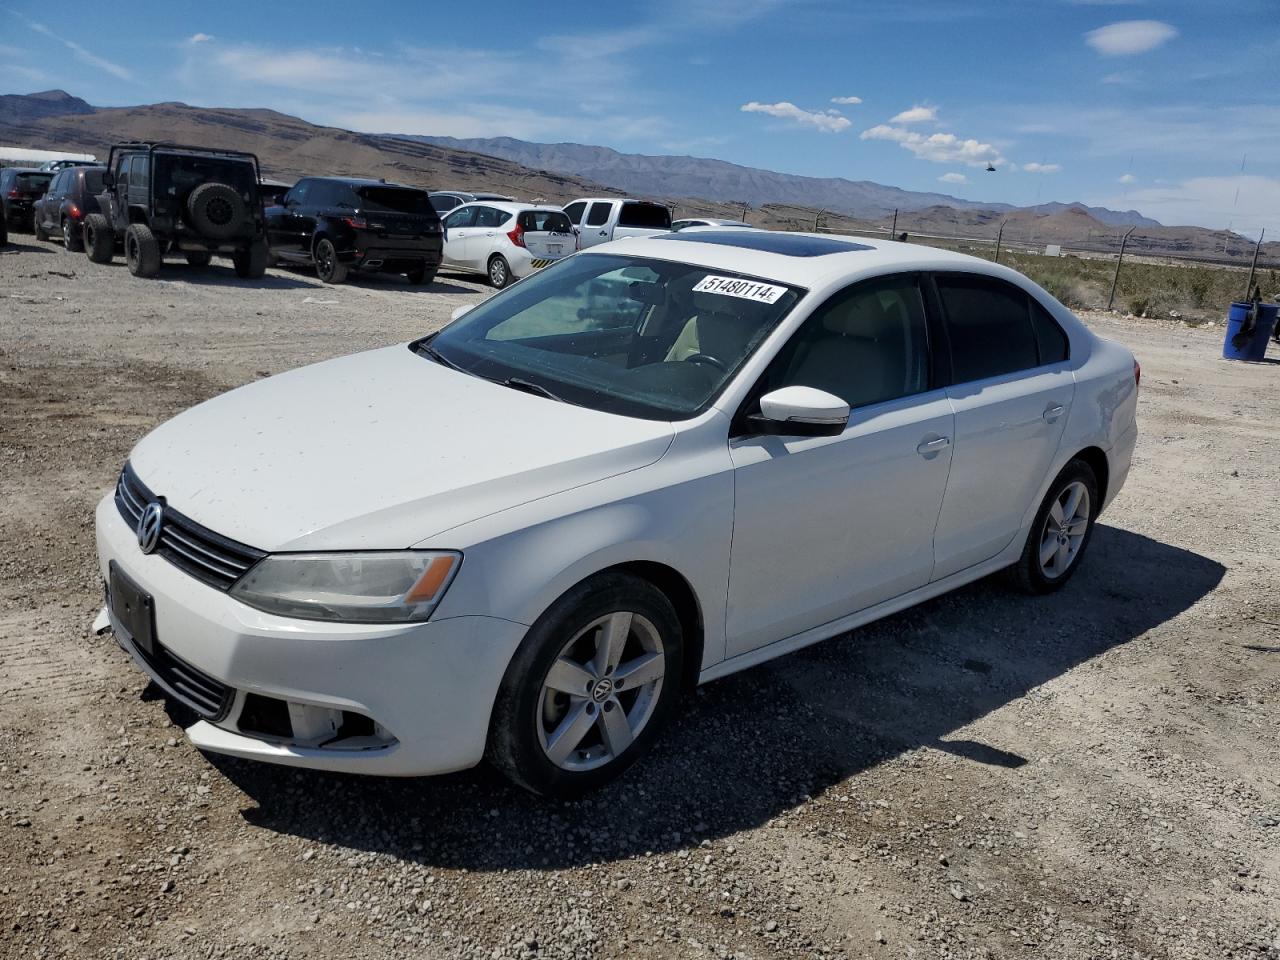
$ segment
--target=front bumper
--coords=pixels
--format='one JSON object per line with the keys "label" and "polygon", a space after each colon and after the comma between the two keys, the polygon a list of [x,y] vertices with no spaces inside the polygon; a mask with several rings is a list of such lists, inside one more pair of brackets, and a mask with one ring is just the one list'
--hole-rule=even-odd
{"label": "front bumper", "polygon": [[[295,620],[259,612],[196,580],[161,557],[142,553],[110,494],[97,506],[96,529],[100,569],[107,579],[111,563],[153,598],[156,640],[179,661],[232,689],[230,705],[221,718],[198,721],[185,732],[200,749],[281,764],[353,773],[410,776],[444,773],[473,766],[483,757],[491,711],[502,676],[527,627],[492,617],[457,617],[417,624],[385,625],[343,624]],[[349,738],[323,747],[324,737],[264,736],[242,727],[252,695],[286,702],[298,716],[332,711],[372,719],[379,736]],[[175,695],[165,676],[131,643],[125,630],[108,614],[119,643],[168,694]]]}

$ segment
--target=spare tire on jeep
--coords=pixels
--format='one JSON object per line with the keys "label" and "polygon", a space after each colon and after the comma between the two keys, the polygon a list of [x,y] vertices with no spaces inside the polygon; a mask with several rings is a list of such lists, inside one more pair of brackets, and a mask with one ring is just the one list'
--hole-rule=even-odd
{"label": "spare tire on jeep", "polygon": [[211,239],[224,240],[245,232],[249,224],[249,210],[244,201],[234,188],[226,184],[217,182],[207,182],[195,188],[189,196],[186,204],[191,223],[200,234]]}

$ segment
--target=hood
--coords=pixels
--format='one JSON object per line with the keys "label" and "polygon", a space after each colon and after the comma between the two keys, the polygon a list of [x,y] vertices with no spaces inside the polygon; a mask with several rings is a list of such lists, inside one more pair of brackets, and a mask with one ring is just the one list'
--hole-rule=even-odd
{"label": "hood", "polygon": [[130,459],[141,481],[180,512],[220,534],[267,551],[406,548],[459,525],[546,496],[643,467],[661,458],[674,434],[671,424],[610,415],[528,394],[449,369],[401,345],[324,362],[250,384],[196,406],[157,428],[137,445]]}

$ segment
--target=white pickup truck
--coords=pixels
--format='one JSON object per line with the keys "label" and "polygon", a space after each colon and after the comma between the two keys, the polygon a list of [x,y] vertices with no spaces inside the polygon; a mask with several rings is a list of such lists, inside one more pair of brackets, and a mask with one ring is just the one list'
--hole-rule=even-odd
{"label": "white pickup truck", "polygon": [[672,222],[670,210],[664,205],[648,201],[613,198],[587,198],[574,201],[563,208],[579,235],[579,248],[585,248],[619,238],[634,236],[649,236],[670,231]]}

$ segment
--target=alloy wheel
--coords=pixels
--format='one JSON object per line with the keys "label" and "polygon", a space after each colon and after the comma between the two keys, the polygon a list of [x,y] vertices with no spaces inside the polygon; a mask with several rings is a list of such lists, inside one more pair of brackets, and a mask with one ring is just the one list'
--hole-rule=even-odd
{"label": "alloy wheel", "polygon": [[544,679],[537,709],[538,739],[547,758],[559,768],[579,772],[599,768],[621,755],[648,724],[658,705],[665,674],[665,653],[662,638],[651,620],[638,613],[619,611],[595,619],[565,644]]}
{"label": "alloy wheel", "polygon": [[506,285],[508,275],[506,263],[503,259],[495,257],[490,263],[489,268],[489,277],[492,285],[496,288],[501,288]]}
{"label": "alloy wheel", "polygon": [[1055,499],[1046,517],[1039,550],[1039,560],[1042,573],[1048,579],[1052,580],[1064,575],[1076,560],[1088,529],[1091,507],[1089,491],[1083,482],[1078,480],[1068,483]]}

